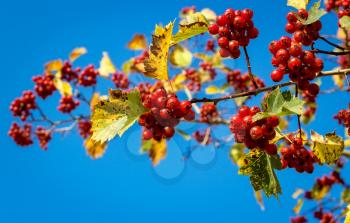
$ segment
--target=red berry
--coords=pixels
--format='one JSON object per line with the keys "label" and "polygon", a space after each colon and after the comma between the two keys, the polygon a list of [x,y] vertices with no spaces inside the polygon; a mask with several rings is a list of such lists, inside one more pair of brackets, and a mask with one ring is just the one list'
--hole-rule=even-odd
{"label": "red berry", "polygon": [[283,78],[283,72],[281,72],[281,71],[277,69],[278,70],[273,70],[271,74],[270,75],[271,79],[275,82],[278,82],[282,80]]}

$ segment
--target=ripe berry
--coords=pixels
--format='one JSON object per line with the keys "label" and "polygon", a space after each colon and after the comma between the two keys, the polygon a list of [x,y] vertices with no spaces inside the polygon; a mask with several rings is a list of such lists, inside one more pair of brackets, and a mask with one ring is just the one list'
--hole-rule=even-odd
{"label": "ripe berry", "polygon": [[275,82],[278,82],[282,80],[283,78],[283,72],[281,72],[281,71],[277,69],[278,70],[273,70],[271,74],[270,75],[271,79]]}
{"label": "ripe berry", "polygon": [[257,126],[255,126],[251,128],[250,131],[250,135],[253,140],[257,140],[260,139],[263,135],[263,133],[261,127]]}
{"label": "ripe berry", "polygon": [[218,34],[219,30],[219,26],[216,24],[211,24],[208,29],[208,30],[211,35],[215,35]]}

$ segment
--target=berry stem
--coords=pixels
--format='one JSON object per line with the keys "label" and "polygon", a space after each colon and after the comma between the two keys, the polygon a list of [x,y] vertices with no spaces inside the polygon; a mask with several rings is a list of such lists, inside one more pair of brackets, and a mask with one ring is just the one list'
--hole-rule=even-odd
{"label": "berry stem", "polygon": [[48,118],[38,104],[36,105],[38,112],[39,110],[39,113],[43,120],[48,122],[53,125],[54,123],[52,120],[48,119]]}
{"label": "berry stem", "polygon": [[[299,138],[302,139],[302,133],[301,126],[300,115],[297,115],[298,126],[299,132]],[[298,97],[298,84],[295,84],[295,97]]]}
{"label": "berry stem", "polygon": [[322,54],[332,55],[336,56],[345,55],[349,55],[350,53],[350,51],[348,50],[344,50],[339,52],[327,51],[318,49],[314,49],[310,51],[312,52]]}
{"label": "berry stem", "polygon": [[246,61],[248,70],[248,72],[250,79],[252,82],[256,90],[257,89],[259,88],[256,82],[255,81],[254,76],[251,69],[250,59],[248,53],[246,46],[243,47]]}
{"label": "berry stem", "polygon": [[345,48],[338,45],[330,41],[326,38],[322,36],[319,36],[319,40],[320,39],[332,46],[333,46],[339,49],[344,51],[345,49]]}

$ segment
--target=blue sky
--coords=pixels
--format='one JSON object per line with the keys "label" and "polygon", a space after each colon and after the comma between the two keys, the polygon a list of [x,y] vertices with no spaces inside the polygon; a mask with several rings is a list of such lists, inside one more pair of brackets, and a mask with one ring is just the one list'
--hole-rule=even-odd
{"label": "blue sky", "polygon": [[[22,148],[15,145],[6,133],[13,119],[7,107],[13,98],[19,96],[24,89],[32,88],[31,76],[42,73],[43,65],[46,61],[60,57],[65,58],[74,47],[85,46],[90,52],[79,60],[79,64],[98,63],[103,51],[108,51],[117,66],[134,54],[124,47],[134,33],[150,34],[156,23],[167,23],[177,17],[180,9],[185,6],[194,5],[199,9],[209,7],[221,14],[227,7],[240,8],[250,7],[255,11],[254,21],[260,32],[260,36],[250,44],[249,49],[254,72],[269,82],[268,75],[272,69],[270,62],[271,57],[267,49],[268,43],[284,34],[285,16],[288,10],[284,0],[256,1],[249,0],[185,1],[105,1],[80,0],[42,1],[23,1],[13,0],[2,2],[0,9],[0,58],[2,83],[0,139],[1,150],[0,163],[0,222],[12,223],[16,222],[138,222],[142,221],[167,222],[287,222],[295,201],[291,197],[292,192],[299,187],[310,187],[314,179],[323,172],[329,172],[327,168],[318,168],[313,175],[297,174],[289,170],[278,173],[283,191],[279,201],[275,199],[265,199],[266,211],[262,212],[256,202],[247,177],[237,175],[237,167],[233,166],[228,157],[228,149],[214,151],[214,149],[201,150],[186,162],[180,161],[181,151],[186,145],[177,136],[170,144],[169,159],[164,161],[157,169],[153,169],[147,157],[138,155],[139,143],[134,140],[139,134],[137,126],[133,126],[123,138],[114,140],[109,146],[107,153],[102,159],[94,161],[87,156],[77,133],[55,137],[49,146],[49,151],[43,152],[37,145],[27,148]],[[322,133],[336,129],[341,135],[343,131],[332,118],[338,109],[346,107],[348,102],[347,95],[336,93],[331,95],[322,95],[319,99],[320,104],[317,116],[318,121],[311,123],[308,129],[313,128]],[[323,34],[331,34],[336,32],[336,20],[334,15],[327,15],[323,20]],[[56,105],[58,97],[54,96],[44,108],[48,110]],[[244,60],[240,59],[235,62],[236,67],[244,69]],[[324,79],[324,87],[331,86],[330,79]],[[336,65],[327,63],[325,69],[331,69]],[[52,117],[58,115],[52,111]]]}

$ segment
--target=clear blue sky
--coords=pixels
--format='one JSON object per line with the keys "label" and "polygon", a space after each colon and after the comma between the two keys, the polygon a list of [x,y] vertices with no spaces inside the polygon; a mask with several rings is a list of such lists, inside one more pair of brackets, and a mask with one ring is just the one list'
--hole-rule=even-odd
{"label": "clear blue sky", "polygon": [[[266,211],[262,213],[256,203],[247,177],[237,175],[237,168],[230,163],[227,148],[213,154],[211,149],[185,163],[173,160],[165,161],[155,172],[146,156],[135,155],[139,146],[134,137],[139,137],[136,127],[132,128],[123,139],[114,140],[110,145],[106,154],[102,159],[93,161],[86,155],[80,138],[76,132],[63,137],[58,136],[49,144],[49,151],[43,152],[37,145],[27,148],[17,147],[7,135],[8,128],[13,120],[8,107],[13,98],[21,94],[23,89],[32,88],[31,76],[42,72],[43,65],[46,61],[60,57],[65,58],[73,47],[84,46],[88,48],[89,53],[78,61],[82,64],[93,63],[98,64],[102,51],[108,51],[117,66],[134,54],[125,48],[126,43],[135,32],[150,34],[156,23],[166,23],[176,18],[180,9],[185,6],[194,5],[199,9],[209,7],[220,13],[229,7],[238,8],[251,7],[255,12],[254,20],[260,31],[259,39],[253,41],[249,48],[255,73],[266,80],[272,68],[270,64],[270,55],[267,49],[268,42],[284,34],[285,16],[288,9],[285,5],[286,0],[255,1],[251,0],[181,1],[113,1],[99,0],[21,1],[2,1],[0,9],[0,56],[2,89],[0,127],[0,222],[8,223],[21,222],[47,223],[76,222],[215,222],[287,222],[295,201],[290,197],[295,188],[311,186],[315,178],[328,168],[318,168],[313,175],[296,174],[292,171],[277,172],[284,192],[279,201],[275,199],[265,200]],[[314,122],[309,126],[322,133],[336,129],[343,135],[343,131],[332,118],[339,108],[347,107],[348,99],[346,95],[334,94],[319,98],[318,122]],[[324,20],[323,34],[336,33],[336,20],[334,15],[329,15]],[[173,141],[170,156],[177,157],[181,154]],[[236,63],[237,67],[244,68],[244,61],[240,58]],[[56,106],[55,96],[45,109]],[[173,176],[180,172],[179,176],[169,181],[161,177]],[[331,69],[335,64],[326,64],[326,69]],[[326,79],[324,86],[331,86]],[[185,145],[178,142],[177,146]],[[163,166],[167,164],[171,169]]]}

